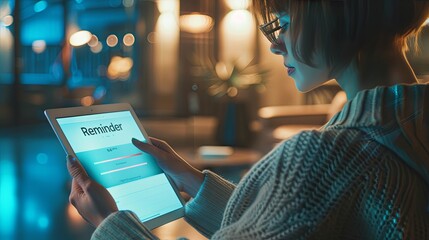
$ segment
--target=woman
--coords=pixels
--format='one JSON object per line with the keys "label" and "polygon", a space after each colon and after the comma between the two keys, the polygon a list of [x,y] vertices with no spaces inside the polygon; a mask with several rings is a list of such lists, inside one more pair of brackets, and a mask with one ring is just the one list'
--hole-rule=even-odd
{"label": "woman", "polygon": [[[253,5],[265,22],[261,29],[271,42],[271,51],[283,57],[285,66],[300,91],[308,91],[334,77],[348,96],[348,104],[319,131],[305,131],[282,143],[274,149],[250,170],[236,187],[210,171],[200,172],[189,165],[163,141],[152,139],[154,146],[133,140],[135,146],[156,157],[161,167],[169,174],[180,189],[194,198],[186,206],[186,220],[200,232],[213,239],[429,239],[428,187],[429,181],[429,86],[418,82],[404,54],[408,37],[418,32],[429,14],[429,2],[420,0],[339,0],[333,1],[289,0],[254,0]],[[118,211],[113,200],[106,190],[88,177],[78,163],[69,158],[68,163],[69,170],[74,179],[70,200],[83,216],[97,228],[93,235],[93,239],[148,239],[155,238],[131,211]]]}

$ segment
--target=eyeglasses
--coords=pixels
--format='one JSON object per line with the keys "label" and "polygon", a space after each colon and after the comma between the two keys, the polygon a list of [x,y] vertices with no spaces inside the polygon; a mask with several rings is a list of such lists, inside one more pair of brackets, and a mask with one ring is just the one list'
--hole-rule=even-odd
{"label": "eyeglasses", "polygon": [[273,44],[278,44],[278,38],[280,33],[279,29],[280,30],[284,27],[280,25],[280,23],[279,18],[275,18],[275,19],[267,23],[260,25],[259,28],[261,31],[269,41]]}

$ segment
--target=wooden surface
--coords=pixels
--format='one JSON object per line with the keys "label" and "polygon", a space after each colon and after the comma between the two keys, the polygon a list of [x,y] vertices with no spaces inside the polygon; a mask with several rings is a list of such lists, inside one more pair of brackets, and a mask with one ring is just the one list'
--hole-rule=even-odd
{"label": "wooden surface", "polygon": [[206,240],[207,238],[202,235],[197,231],[182,218],[180,219],[179,219],[159,227],[153,230],[152,229],[152,233],[162,240],[175,240],[180,239],[199,240]]}
{"label": "wooden surface", "polygon": [[318,129],[322,127],[322,125],[282,125],[284,126],[280,126],[274,129],[272,135],[276,140],[282,140],[287,139],[305,130],[314,130]]}

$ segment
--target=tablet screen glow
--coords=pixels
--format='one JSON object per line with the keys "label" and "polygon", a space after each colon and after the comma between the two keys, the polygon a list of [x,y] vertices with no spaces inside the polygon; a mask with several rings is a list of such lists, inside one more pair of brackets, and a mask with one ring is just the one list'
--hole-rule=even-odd
{"label": "tablet screen glow", "polygon": [[146,141],[129,110],[120,112],[104,113],[60,118],[56,119],[60,127],[70,144],[77,157],[91,178],[107,188],[115,200],[120,210],[132,210],[144,222],[183,207],[175,193],[166,176],[157,165],[153,157],[137,149],[131,142],[132,138]]}

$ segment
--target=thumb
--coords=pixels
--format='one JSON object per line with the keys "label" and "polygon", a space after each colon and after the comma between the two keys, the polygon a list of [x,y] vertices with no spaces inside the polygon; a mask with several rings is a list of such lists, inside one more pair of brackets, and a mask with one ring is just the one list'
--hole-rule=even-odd
{"label": "thumb", "polygon": [[90,180],[90,179],[86,172],[82,166],[76,159],[76,158],[71,155],[68,155],[67,158],[67,167],[70,174],[77,182],[79,185],[83,185],[85,183]]}

